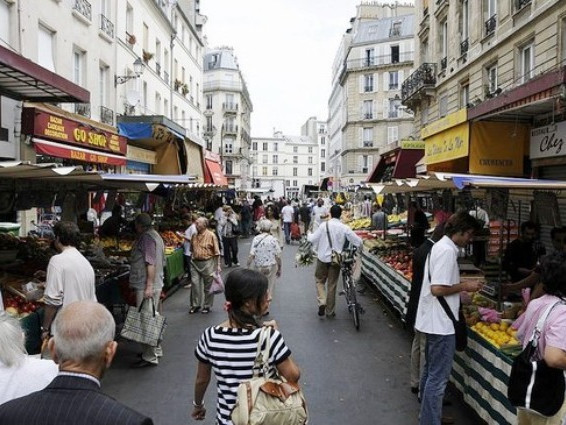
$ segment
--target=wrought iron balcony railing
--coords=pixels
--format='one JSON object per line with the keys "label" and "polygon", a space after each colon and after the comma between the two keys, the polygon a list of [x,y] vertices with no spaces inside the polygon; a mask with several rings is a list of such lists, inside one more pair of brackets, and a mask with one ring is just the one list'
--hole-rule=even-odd
{"label": "wrought iron balcony railing", "polygon": [[460,43],[460,54],[463,55],[467,53],[469,48],[469,43],[468,39],[466,39]]}
{"label": "wrought iron balcony railing", "polygon": [[169,84],[169,73],[166,71],[164,71],[163,74],[163,78],[166,83]]}
{"label": "wrought iron balcony railing", "polygon": [[398,90],[399,86],[398,82],[394,83],[389,83],[389,90]]}
{"label": "wrought iron balcony railing", "polygon": [[155,69],[158,76],[162,75],[161,74],[161,64],[157,62],[155,64]]}
{"label": "wrought iron balcony railing", "polygon": [[428,87],[434,87],[436,83],[436,64],[432,63],[423,63],[402,83],[401,94],[402,102],[406,101],[421,90]]}
{"label": "wrought iron balcony railing", "polygon": [[224,111],[231,112],[238,112],[239,108],[239,106],[237,103],[229,102],[225,102],[222,106]]}
{"label": "wrought iron balcony railing", "polygon": [[90,103],[76,103],[75,106],[75,113],[86,117],[91,117],[91,107]]}
{"label": "wrought iron balcony railing", "polygon": [[223,125],[222,129],[224,134],[237,134],[238,132],[238,125]]}
{"label": "wrought iron balcony railing", "polygon": [[74,2],[73,9],[80,13],[82,15],[87,19],[90,21],[92,20],[92,7],[89,1],[85,0],[74,0]]}
{"label": "wrought iron balcony railing", "polygon": [[101,122],[111,125],[115,124],[114,123],[114,111],[106,107],[102,106],[100,106],[100,118]]}
{"label": "wrought iron balcony railing", "polygon": [[516,0],[516,6],[517,10],[519,10],[521,9],[532,2],[532,0]]}
{"label": "wrought iron balcony railing", "polygon": [[114,24],[106,17],[102,14],[100,16],[100,29],[108,36],[112,38],[114,37]]}
{"label": "wrought iron balcony railing", "polygon": [[359,59],[352,59],[347,61],[346,65],[346,69],[350,70],[369,67],[378,66],[388,65],[401,62],[414,61],[414,52],[403,52],[396,55],[391,55],[391,54],[379,56],[371,56]]}
{"label": "wrought iron balcony railing", "polygon": [[495,14],[489,18],[485,23],[485,28],[486,36],[491,34],[495,31],[497,24],[497,15]]}

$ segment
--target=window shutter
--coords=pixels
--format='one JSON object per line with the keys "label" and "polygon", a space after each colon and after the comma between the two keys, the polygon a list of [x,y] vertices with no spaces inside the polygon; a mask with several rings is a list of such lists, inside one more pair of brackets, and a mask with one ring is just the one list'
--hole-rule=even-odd
{"label": "window shutter", "polygon": [[357,172],[361,172],[363,168],[363,155],[359,155],[358,158],[358,165]]}
{"label": "window shutter", "polygon": [[369,155],[368,158],[368,169],[370,173],[373,169],[373,155]]}
{"label": "window shutter", "polygon": [[359,92],[362,93],[364,92],[364,79],[365,79],[364,75],[360,75],[359,78]]}
{"label": "window shutter", "polygon": [[384,72],[383,75],[383,87],[382,91],[385,92],[389,90],[389,72]]}
{"label": "window shutter", "polygon": [[383,102],[383,118],[386,119],[388,118],[389,106],[389,99],[384,99]]}
{"label": "window shutter", "polygon": [[398,73],[398,83],[400,89],[404,80],[404,72],[403,70],[399,70]]}
{"label": "window shutter", "polygon": [[359,140],[358,145],[359,147],[363,147],[363,141],[364,131],[363,127],[360,127],[359,130]]}
{"label": "window shutter", "polygon": [[377,92],[379,90],[378,87],[379,74],[378,73],[374,73],[372,74],[373,78],[374,86],[374,90],[372,91]]}

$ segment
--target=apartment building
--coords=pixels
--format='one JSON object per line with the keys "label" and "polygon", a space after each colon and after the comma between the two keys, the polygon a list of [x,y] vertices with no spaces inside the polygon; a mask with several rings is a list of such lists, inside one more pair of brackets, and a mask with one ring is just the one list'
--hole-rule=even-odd
{"label": "apartment building", "polygon": [[[311,140],[315,141],[319,148],[319,162],[318,175],[320,179],[326,176],[327,170],[328,142],[327,122],[318,120],[317,117],[310,117],[301,128],[301,135],[309,137]],[[318,182],[314,183],[318,185]]]}
{"label": "apartment building", "polygon": [[417,34],[415,70],[402,84],[402,103],[415,112],[415,138],[424,138],[426,170],[431,171],[447,171],[506,176],[530,176],[566,178],[566,155],[540,143],[544,135],[557,135],[566,127],[565,120],[566,3],[562,1],[536,0],[427,1],[420,0],[416,2]]}
{"label": "apartment building", "polygon": [[222,166],[228,180],[228,184],[234,187],[245,189],[249,187],[249,171],[250,163],[249,152],[251,140],[250,133],[250,123],[253,107],[246,83],[240,70],[236,55],[233,49],[229,47],[221,47],[214,49],[208,49],[204,57],[204,84],[203,88],[205,121],[204,134],[207,149],[220,155]]}
{"label": "apartment building", "polygon": [[337,52],[333,67],[333,85],[329,103],[329,126],[330,149],[329,160],[331,173],[335,175],[337,188],[364,183],[381,154],[397,147],[399,141],[412,133],[413,114],[401,107],[401,83],[413,66],[414,48],[414,9],[411,5],[391,4],[379,4],[375,2],[366,2],[358,5],[356,17],[351,20],[352,26],[344,36]]}
{"label": "apartment building", "polygon": [[319,158],[320,154],[318,142],[307,136],[288,136],[276,131],[273,137],[252,138],[250,154],[253,160],[251,168],[251,178],[254,183],[254,187],[272,189],[276,195],[291,197],[298,197],[303,185],[311,185],[319,183],[320,176],[319,171],[320,163]]}

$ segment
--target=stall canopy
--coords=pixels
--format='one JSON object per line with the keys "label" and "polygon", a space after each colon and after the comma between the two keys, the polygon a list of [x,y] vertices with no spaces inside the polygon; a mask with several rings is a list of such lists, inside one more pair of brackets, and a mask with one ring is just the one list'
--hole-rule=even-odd
{"label": "stall canopy", "polygon": [[226,186],[228,184],[227,179],[223,173],[221,169],[221,165],[217,162],[207,159],[205,161],[206,168],[205,173],[205,181],[220,185]]}
{"label": "stall canopy", "polygon": [[18,100],[27,100],[41,102],[65,102],[90,103],[90,92],[79,86],[20,55],[0,45],[0,94]]}

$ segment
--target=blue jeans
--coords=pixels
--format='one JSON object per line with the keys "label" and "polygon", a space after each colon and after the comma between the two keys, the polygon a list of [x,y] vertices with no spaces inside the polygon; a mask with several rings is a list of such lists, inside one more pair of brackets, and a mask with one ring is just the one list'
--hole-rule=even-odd
{"label": "blue jeans", "polygon": [[285,239],[287,244],[290,243],[291,237],[290,238],[291,233],[291,229],[290,231],[291,225],[293,223],[289,222],[285,222],[283,223],[284,227],[284,231]]}
{"label": "blue jeans", "polygon": [[419,425],[441,425],[442,409],[443,398],[446,387],[452,368],[455,349],[455,338],[453,334],[447,335],[426,334],[425,363],[425,368],[422,375],[420,388],[421,402]]}

